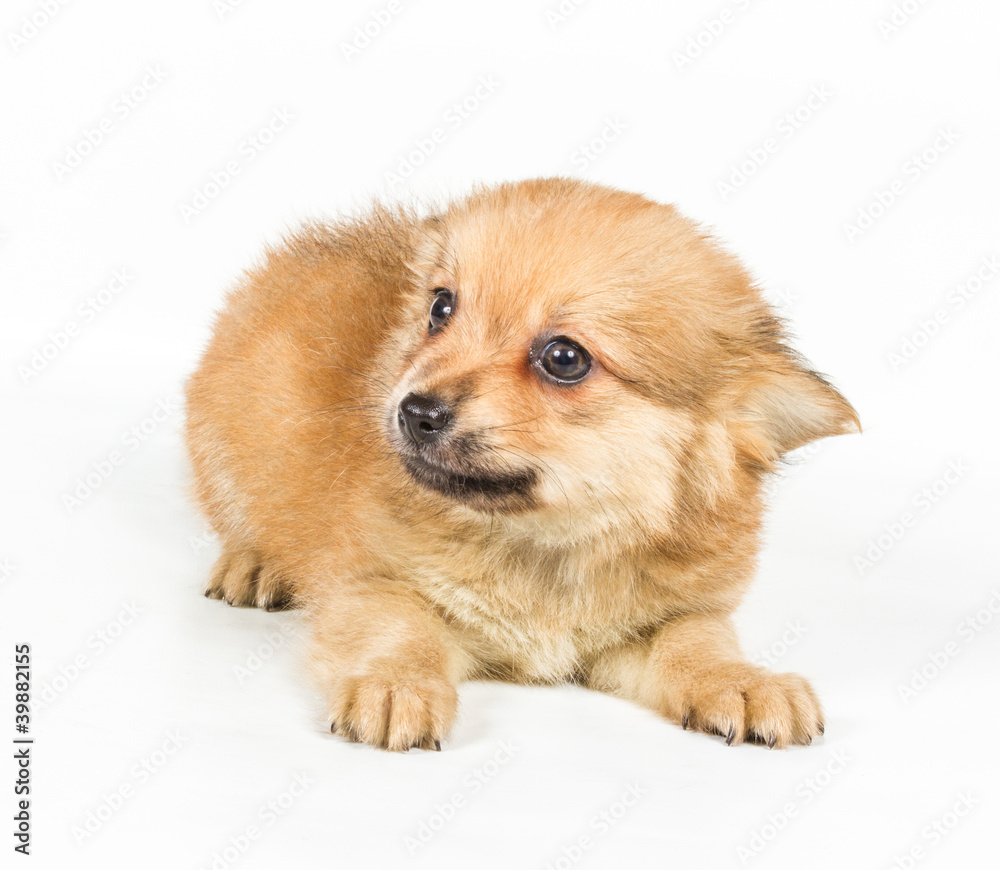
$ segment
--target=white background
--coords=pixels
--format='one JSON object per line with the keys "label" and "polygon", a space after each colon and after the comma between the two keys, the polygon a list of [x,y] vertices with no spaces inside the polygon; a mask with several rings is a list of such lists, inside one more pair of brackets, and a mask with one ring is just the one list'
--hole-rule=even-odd
{"label": "white background", "polygon": [[[29,641],[33,651],[33,856],[20,862],[40,868],[587,867],[996,867],[1000,748],[997,738],[1000,599],[996,552],[998,300],[998,110],[997,5],[986,1],[932,2],[630,2],[538,3],[482,4],[402,0],[367,46],[357,36],[388,4],[298,2],[52,3],[15,0],[0,15],[3,134],[0,138],[0,244],[3,500],[0,585],[4,674],[0,738],[13,739],[12,646]],[[442,753],[385,754],[326,735],[315,695],[301,677],[297,616],[231,609],[200,594],[216,550],[188,501],[177,397],[200,352],[225,289],[263,246],[306,217],[354,210],[375,196],[432,198],[461,192],[474,182],[567,173],[647,193],[710,225],[746,262],[793,323],[798,347],[854,401],[867,432],[819,444],[776,487],[759,578],[739,616],[745,649],[812,678],[826,705],[828,734],[809,748],[773,751],[683,732],[647,711],[582,689],[473,684],[462,687],[460,718]],[[12,748],[3,775],[3,853],[12,855]],[[259,131],[279,112],[291,117],[265,146]],[[209,184],[233,160],[238,170],[220,192]],[[620,797],[637,783],[641,796],[622,812]],[[286,792],[296,775],[310,785],[293,800]],[[620,816],[603,831],[600,812]]]}

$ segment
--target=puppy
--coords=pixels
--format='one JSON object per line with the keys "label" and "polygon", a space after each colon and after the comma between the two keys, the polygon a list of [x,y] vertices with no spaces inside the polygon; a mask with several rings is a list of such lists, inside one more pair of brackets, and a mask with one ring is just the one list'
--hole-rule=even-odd
{"label": "puppy", "polygon": [[741,654],[731,617],[753,575],[760,537],[763,483],[785,453],[816,439],[860,429],[852,405],[787,346],[781,324],[739,263],[674,208],[604,186],[547,178],[481,189],[430,218],[378,207],[362,219],[306,226],[245,275],[216,321],[213,339],[187,389],[187,438],[199,500],[224,547],[205,594],[237,606],[304,607],[311,625],[311,659],[334,733],[391,750],[439,748],[456,714],[456,684],[474,677],[542,684],[569,680],[637,702],[688,728],[771,746],[807,743],[824,728],[820,704],[806,679],[755,667]]}

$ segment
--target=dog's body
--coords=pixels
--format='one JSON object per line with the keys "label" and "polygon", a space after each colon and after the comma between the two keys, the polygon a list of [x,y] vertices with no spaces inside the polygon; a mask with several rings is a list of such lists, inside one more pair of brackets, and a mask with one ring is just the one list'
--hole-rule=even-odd
{"label": "dog's body", "polygon": [[729,620],[754,572],[764,477],[787,450],[858,425],[851,405],[786,349],[779,325],[740,266],[673,209],[630,194],[565,180],[544,180],[484,189],[432,219],[378,209],[362,220],[306,229],[247,275],[218,320],[213,341],[188,390],[188,438],[200,501],[224,544],[207,593],[239,605],[306,607],[312,624],[313,661],[337,732],[391,749],[438,746],[455,714],[457,682],[477,675],[541,683],[570,679],[638,701],[677,721],[739,741],[806,742],[823,729],[820,708],[807,682],[794,675],[775,675],[746,663]]}

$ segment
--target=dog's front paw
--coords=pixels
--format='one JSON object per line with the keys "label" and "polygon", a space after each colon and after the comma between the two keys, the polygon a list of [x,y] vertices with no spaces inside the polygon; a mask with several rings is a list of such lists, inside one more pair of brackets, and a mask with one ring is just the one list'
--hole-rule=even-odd
{"label": "dog's front paw", "polygon": [[722,735],[730,745],[748,741],[780,747],[795,743],[806,744],[824,731],[823,716],[820,704],[808,681],[794,673],[775,674],[762,668],[742,662],[722,665],[691,675],[673,696],[667,715],[680,721],[683,727]]}
{"label": "dog's front paw", "polygon": [[404,751],[414,748],[441,750],[441,742],[453,720],[457,706],[457,693],[454,685],[441,675],[399,667],[387,662],[371,666],[362,673],[345,678],[334,688],[330,701],[331,732],[392,751]]}
{"label": "dog's front paw", "polygon": [[251,550],[233,550],[226,548],[213,567],[205,593],[206,597],[223,600],[235,607],[257,607],[270,611],[291,609],[294,604],[288,584],[275,571],[265,564]]}

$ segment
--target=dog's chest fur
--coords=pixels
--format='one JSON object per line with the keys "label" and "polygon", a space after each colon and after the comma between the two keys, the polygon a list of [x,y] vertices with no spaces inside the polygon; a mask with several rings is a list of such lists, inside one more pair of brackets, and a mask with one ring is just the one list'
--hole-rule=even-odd
{"label": "dog's chest fur", "polygon": [[525,545],[511,547],[510,542],[454,541],[413,556],[407,575],[422,594],[438,609],[465,646],[473,648],[492,674],[524,681],[549,682],[576,676],[595,652],[636,636],[651,624],[657,604],[662,606],[662,595],[649,595],[653,584],[643,569],[627,561],[613,561],[582,548],[549,548]]}

